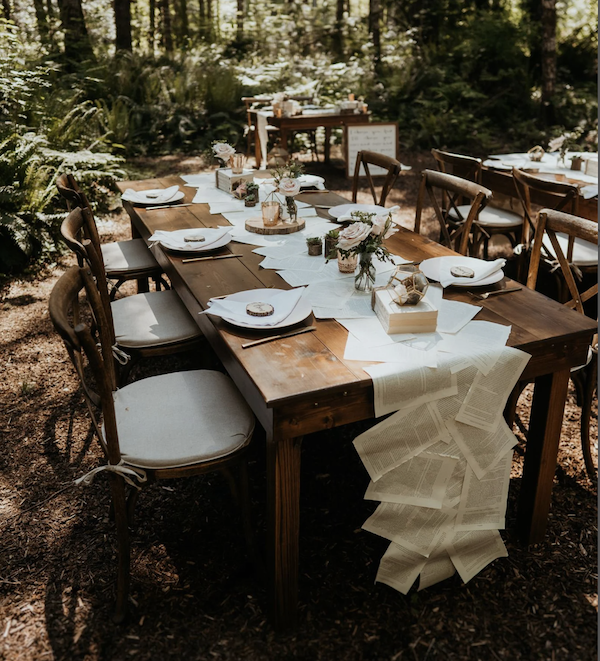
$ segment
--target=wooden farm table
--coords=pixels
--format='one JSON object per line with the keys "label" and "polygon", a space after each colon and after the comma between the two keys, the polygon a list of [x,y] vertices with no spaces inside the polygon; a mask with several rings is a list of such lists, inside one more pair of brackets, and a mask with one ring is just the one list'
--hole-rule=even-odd
{"label": "wooden farm table", "polygon": [[[484,166],[482,168],[482,185],[497,193],[510,197],[516,200],[518,210],[522,209],[518,196],[513,177],[511,172],[504,171]],[[580,193],[578,203],[578,215],[589,220],[598,221],[598,196],[586,200]],[[530,191],[532,204],[542,207],[546,206],[553,208],[556,203],[556,199],[549,195],[538,191]],[[562,174],[552,174],[544,173],[540,175],[543,178],[554,178],[559,181],[564,181],[581,186],[585,185],[579,181]]]}
{"label": "wooden farm table", "polygon": [[[314,432],[374,417],[373,384],[362,363],[343,360],[347,331],[334,320],[306,321],[317,325],[317,331],[243,350],[240,344],[262,333],[240,331],[217,318],[198,314],[212,297],[247,289],[267,287],[290,288],[274,271],[258,268],[263,257],[252,253],[253,246],[237,243],[221,249],[220,253],[235,252],[243,257],[183,264],[181,257],[158,248],[153,251],[173,285],[266,431],[267,473],[269,608],[273,625],[279,629],[294,626],[297,616],[297,597],[300,476],[300,454],[302,438]],[[475,318],[512,326],[509,344],[533,355],[522,377],[535,379],[530,431],[521,486],[518,513],[518,529],[525,543],[542,542],[546,527],[570,368],[585,362],[589,342],[597,327],[594,322],[527,288],[513,294],[476,302],[484,308]],[[156,229],[168,230],[228,225],[220,215],[210,215],[208,205],[198,203],[189,207],[147,211],[125,203],[135,234],[147,239]],[[403,228],[388,241],[389,247],[404,257],[416,260],[448,254],[452,251]],[[155,180],[122,182],[119,187],[141,190],[183,183],[178,177]],[[312,204],[335,204],[345,200],[332,193],[312,194],[303,197]],[[446,298],[470,302],[469,296],[462,290],[445,290]],[[190,203],[195,189],[183,188]]]}
{"label": "wooden farm table", "polygon": [[[289,117],[276,117],[270,112],[268,119],[270,125],[278,127],[280,131],[282,147],[287,148],[289,136],[295,132],[325,127],[324,159],[326,163],[330,162],[330,141],[332,128],[344,126],[370,123],[370,113],[362,114],[348,114],[321,112],[312,112],[306,111],[306,114],[297,115]],[[255,132],[255,154],[257,167],[260,167],[262,161],[260,141],[257,128]],[[250,110],[250,114],[256,118],[256,111]]]}

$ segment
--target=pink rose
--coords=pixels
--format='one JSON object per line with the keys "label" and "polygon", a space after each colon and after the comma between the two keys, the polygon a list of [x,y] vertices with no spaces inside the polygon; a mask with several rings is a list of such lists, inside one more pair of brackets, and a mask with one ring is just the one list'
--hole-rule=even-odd
{"label": "pink rose", "polygon": [[361,222],[356,222],[340,231],[340,232],[337,244],[338,249],[343,250],[350,250],[356,247],[370,235],[371,231],[371,227],[369,224]]}
{"label": "pink rose", "polygon": [[286,197],[293,197],[297,195],[300,191],[300,183],[296,179],[285,177],[280,180],[279,186],[279,192]]}

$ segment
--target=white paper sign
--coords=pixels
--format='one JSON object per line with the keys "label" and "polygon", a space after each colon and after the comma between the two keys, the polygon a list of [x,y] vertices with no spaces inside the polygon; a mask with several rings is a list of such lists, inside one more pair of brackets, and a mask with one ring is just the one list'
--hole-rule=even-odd
{"label": "white paper sign", "polygon": [[[351,125],[346,126],[345,136],[347,148],[347,177],[353,177],[356,162],[356,158],[359,151],[371,151],[397,158],[398,150],[398,126],[394,123],[367,123],[369,124]],[[386,169],[370,165],[369,170],[372,176],[388,174]],[[366,176],[363,166],[358,176]]]}

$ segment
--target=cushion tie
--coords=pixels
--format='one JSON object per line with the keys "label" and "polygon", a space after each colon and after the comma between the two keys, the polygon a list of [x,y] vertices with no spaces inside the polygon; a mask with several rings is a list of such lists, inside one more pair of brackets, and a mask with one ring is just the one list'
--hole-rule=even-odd
{"label": "cushion tie", "polygon": [[130,355],[121,349],[120,349],[116,344],[112,346],[112,352],[115,359],[122,365],[126,365],[130,361],[131,357]]}
{"label": "cushion tie", "polygon": [[136,469],[125,466],[122,458],[118,465],[108,464],[99,466],[91,470],[87,473],[73,482],[77,485],[84,484],[88,486],[92,484],[96,474],[105,471],[115,473],[122,476],[125,482],[136,489],[141,490],[140,486],[134,482],[132,478],[136,479],[138,482],[143,483],[147,481],[147,476],[145,471],[141,469]]}

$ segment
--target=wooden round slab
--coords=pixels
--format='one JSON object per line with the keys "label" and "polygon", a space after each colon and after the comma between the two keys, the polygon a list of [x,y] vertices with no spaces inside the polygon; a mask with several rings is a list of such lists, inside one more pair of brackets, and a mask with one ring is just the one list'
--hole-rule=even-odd
{"label": "wooden round slab", "polygon": [[246,230],[254,233],[266,235],[283,234],[289,234],[297,232],[305,228],[305,220],[301,218],[298,218],[296,223],[282,222],[280,219],[277,224],[266,228],[263,223],[262,217],[248,219],[245,223],[245,228]]}

